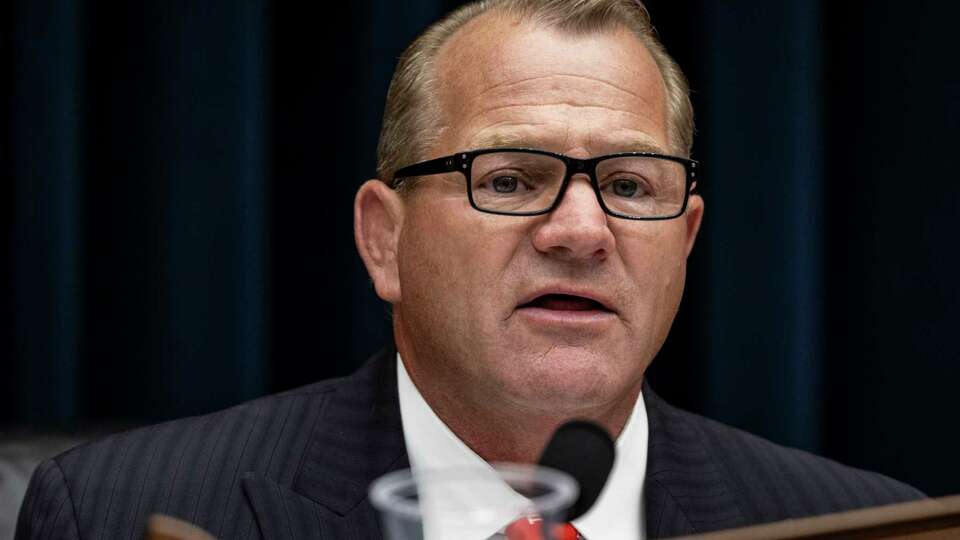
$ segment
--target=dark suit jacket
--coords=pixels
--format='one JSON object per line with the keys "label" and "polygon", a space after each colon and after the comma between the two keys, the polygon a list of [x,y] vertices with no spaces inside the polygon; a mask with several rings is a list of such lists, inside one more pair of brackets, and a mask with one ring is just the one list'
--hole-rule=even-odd
{"label": "dark suit jacket", "polygon": [[[381,538],[377,516],[366,495],[370,481],[387,472],[408,467],[397,395],[394,351],[383,351],[352,376],[320,382],[303,388],[249,402],[218,413],[179,420],[115,435],[77,448],[43,463],[34,473],[19,518],[16,539],[141,539],[146,517],[154,511],[177,516],[201,526],[221,538],[289,538],[354,539]],[[918,491],[880,475],[857,470],[796,450],[783,448],[746,433],[670,406],[646,387],[644,391],[650,434],[645,496],[648,537],[659,538],[922,498]]]}

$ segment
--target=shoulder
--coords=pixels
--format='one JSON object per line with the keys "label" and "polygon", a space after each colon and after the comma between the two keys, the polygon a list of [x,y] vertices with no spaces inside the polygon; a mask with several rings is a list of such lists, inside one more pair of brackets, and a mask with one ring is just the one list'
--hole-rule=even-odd
{"label": "shoulder", "polygon": [[291,479],[295,474],[299,459],[328,397],[337,391],[344,379],[331,379],[293,390],[257,399],[220,411],[139,428],[98,439],[69,450],[41,464],[34,472],[18,520],[18,538],[46,538],[38,531],[50,529],[52,523],[79,536],[139,536],[149,513],[159,512],[187,519],[209,530],[238,532],[249,524],[235,517],[243,514],[240,477],[247,472],[257,472],[278,482]]}
{"label": "shoulder", "polygon": [[657,404],[672,421],[685,423],[702,443],[708,454],[712,456],[741,500],[741,508],[757,522],[770,521],[844,511],[859,508],[892,504],[923,498],[924,494],[910,486],[880,474],[858,469],[799,449],[782,446],[734,427],[671,406],[660,400]]}
{"label": "shoulder", "polygon": [[[243,448],[267,440],[286,439],[292,431],[302,432],[310,413],[322,405],[327,396],[336,390],[339,379],[332,379],[293,390],[252,400],[226,409],[202,415],[178,419],[125,431],[92,441],[72,449],[54,458],[69,481],[76,481],[79,474],[95,476],[128,468],[125,463],[146,462],[139,465],[161,464],[175,468],[192,467],[198,465],[190,460],[192,454],[216,454],[229,448]],[[229,454],[215,457],[230,458]]]}
{"label": "shoulder", "polygon": [[74,512],[74,506],[61,469],[54,460],[48,459],[36,468],[28,486],[24,502],[20,509],[15,534],[16,540],[27,540],[52,538],[63,539],[79,538],[79,532]]}

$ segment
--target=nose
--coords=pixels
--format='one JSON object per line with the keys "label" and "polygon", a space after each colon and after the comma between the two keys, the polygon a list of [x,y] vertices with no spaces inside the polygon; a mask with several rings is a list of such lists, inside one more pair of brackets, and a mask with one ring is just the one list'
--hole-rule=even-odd
{"label": "nose", "polygon": [[579,173],[572,178],[558,206],[537,227],[533,234],[533,245],[539,251],[556,258],[572,262],[598,262],[604,260],[614,250],[615,238],[608,226],[608,217],[601,207],[587,176]]}

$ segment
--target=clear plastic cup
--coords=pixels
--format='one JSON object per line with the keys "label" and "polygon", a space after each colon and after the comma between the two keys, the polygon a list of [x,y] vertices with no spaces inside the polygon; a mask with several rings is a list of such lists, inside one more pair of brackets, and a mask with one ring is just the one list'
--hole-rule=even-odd
{"label": "clear plastic cup", "polygon": [[544,540],[554,540],[551,533],[554,524],[563,523],[579,492],[579,487],[572,477],[560,471],[535,465],[497,463],[484,468],[433,469],[414,472],[408,469],[387,474],[376,480],[370,487],[371,502],[380,512],[386,540],[486,540],[490,538],[502,538],[504,528],[519,518],[530,518],[536,522]]}

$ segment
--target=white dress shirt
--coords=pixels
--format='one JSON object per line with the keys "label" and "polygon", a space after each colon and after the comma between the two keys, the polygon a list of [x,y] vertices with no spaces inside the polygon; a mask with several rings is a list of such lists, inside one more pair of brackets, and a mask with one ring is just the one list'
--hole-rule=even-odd
{"label": "white dress shirt", "polygon": [[[611,474],[597,501],[587,513],[571,522],[587,540],[641,540],[645,538],[643,505],[642,500],[647,458],[648,424],[644,401],[640,393],[629,418],[616,443],[616,456]],[[489,489],[451,490],[442,495],[446,498],[453,498],[476,507],[493,506],[484,503],[520,496],[501,481],[498,485],[496,472],[489,465],[450,430],[429,406],[410,378],[398,353],[397,358],[398,390],[403,430],[411,468],[414,472],[429,469],[472,468],[488,471],[491,479]],[[485,540],[497,531],[466,531],[457,523],[427,523],[426,538],[444,540],[451,538],[467,540]],[[505,516],[505,522],[513,517]]]}

